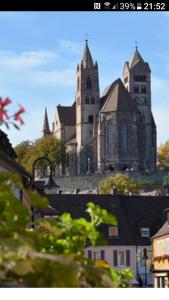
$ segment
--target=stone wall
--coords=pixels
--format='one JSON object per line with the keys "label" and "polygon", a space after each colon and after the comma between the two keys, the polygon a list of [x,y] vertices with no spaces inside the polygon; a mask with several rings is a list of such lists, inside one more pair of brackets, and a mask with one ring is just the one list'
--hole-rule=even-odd
{"label": "stone wall", "polygon": [[[65,194],[66,192],[71,193],[69,192],[74,193],[76,189],[80,189],[81,193],[83,191],[88,191],[93,190],[97,191],[98,185],[99,187],[99,182],[103,180],[108,176],[112,176],[116,174],[116,172],[111,172],[113,173],[98,174],[88,175],[74,176],[56,177],[55,179],[56,183],[60,186],[59,190],[62,190]],[[122,172],[125,174],[134,179],[140,183],[144,186],[148,186],[155,187],[163,184],[163,177],[167,175],[169,173],[165,171],[160,171],[158,172],[151,172],[151,174],[146,173],[132,172]]]}

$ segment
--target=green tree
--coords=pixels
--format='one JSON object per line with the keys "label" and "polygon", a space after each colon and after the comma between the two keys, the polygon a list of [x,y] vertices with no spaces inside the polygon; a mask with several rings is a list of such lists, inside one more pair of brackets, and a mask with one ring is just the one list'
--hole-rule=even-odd
{"label": "green tree", "polygon": [[111,194],[112,190],[112,188],[116,188],[118,194],[127,195],[131,194],[129,193],[137,194],[139,190],[139,185],[131,179],[128,176],[121,173],[117,173],[117,174],[113,176],[109,176],[105,179],[99,183],[99,193],[102,194]]}
{"label": "green tree", "polygon": [[[30,143],[29,141],[25,141],[20,144],[16,146],[15,150],[18,157],[17,160],[22,166],[30,172],[32,171],[32,166],[34,161],[39,157],[44,156],[48,157],[51,161],[53,165],[57,165],[62,164],[62,165],[64,169],[65,159],[65,145],[59,140],[55,137],[51,135],[47,136],[45,136],[35,141],[35,143]],[[46,166],[46,161],[40,161],[36,166],[40,168]]]}
{"label": "green tree", "polygon": [[161,170],[169,170],[169,140],[167,141],[163,144],[162,143],[158,149],[157,155],[158,157],[158,168]]}
{"label": "green tree", "polygon": [[15,151],[17,155],[17,162],[22,165],[26,164],[25,163],[26,156],[29,151],[30,151],[32,147],[32,143],[28,140],[24,141],[19,144],[15,147]]}
{"label": "green tree", "polygon": [[[92,261],[86,258],[84,254],[84,245],[92,245],[96,246],[100,243],[101,237],[97,227],[103,223],[115,225],[117,220],[105,210],[92,203],[88,204],[87,211],[90,217],[90,222],[83,218],[73,219],[70,214],[66,213],[62,215],[55,220],[51,219],[38,219],[36,229],[29,228],[30,213],[29,209],[23,206],[21,202],[14,196],[13,191],[14,187],[21,187],[20,180],[14,175],[0,173],[0,286],[21,287],[127,287],[129,279],[132,279],[132,274],[129,269],[125,269],[118,273],[104,261]],[[29,196],[32,200],[32,204],[43,209],[47,204],[47,200],[34,192],[28,191]]]}

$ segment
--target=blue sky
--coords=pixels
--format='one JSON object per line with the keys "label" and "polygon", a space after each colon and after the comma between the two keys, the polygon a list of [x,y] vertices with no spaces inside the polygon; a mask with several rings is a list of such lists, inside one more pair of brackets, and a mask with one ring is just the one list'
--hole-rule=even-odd
{"label": "blue sky", "polygon": [[6,130],[2,127],[7,133],[13,145],[27,139],[32,141],[42,135],[43,118],[45,106],[47,105],[50,124],[51,125],[54,120],[56,106],[60,103],[62,105],[70,105],[74,100],[76,88],[76,67],[81,58],[83,52],[85,36],[86,31],[88,34],[89,46],[94,60],[98,60],[100,80],[100,87],[101,91],[115,79],[122,76],[124,62],[132,56],[135,45],[135,41],[138,41],[138,47],[141,54],[145,61],[149,62],[152,73],[152,108],[157,126],[158,140],[158,144],[164,142],[169,139],[168,124],[169,96],[169,13],[165,13],[99,12],[0,12],[0,96],[5,97],[9,96],[12,99],[14,104],[11,108],[15,110],[20,102],[26,109],[24,116],[25,124],[20,131],[14,129]]}

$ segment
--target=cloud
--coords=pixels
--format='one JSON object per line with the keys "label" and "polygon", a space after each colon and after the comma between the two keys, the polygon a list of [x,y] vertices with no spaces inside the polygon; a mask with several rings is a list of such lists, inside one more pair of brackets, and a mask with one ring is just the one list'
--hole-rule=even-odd
{"label": "cloud", "polygon": [[56,53],[48,51],[42,51],[44,50],[40,51],[31,51],[23,52],[19,54],[7,51],[0,51],[0,67],[5,67],[5,68],[17,71],[21,71],[22,70],[35,68],[43,65],[48,63],[49,61],[54,60],[59,56]]}
{"label": "cloud", "polygon": [[59,42],[59,43],[61,50],[65,51],[72,54],[79,54],[77,55],[81,54],[81,50],[82,52],[81,47],[82,47],[81,43],[76,43],[69,40],[63,40]]}
{"label": "cloud", "polygon": [[54,86],[58,85],[67,86],[71,86],[75,85],[75,73],[74,69],[65,69],[67,70],[59,71],[55,70],[47,71],[38,71],[31,74],[31,78],[30,79],[32,83],[36,85],[47,86]]}

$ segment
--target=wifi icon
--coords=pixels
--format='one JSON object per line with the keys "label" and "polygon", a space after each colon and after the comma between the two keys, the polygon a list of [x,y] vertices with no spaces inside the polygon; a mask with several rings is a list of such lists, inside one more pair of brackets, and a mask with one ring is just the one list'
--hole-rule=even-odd
{"label": "wifi icon", "polygon": [[109,9],[109,7],[111,3],[109,2],[105,2],[104,5],[107,6],[105,7]]}

